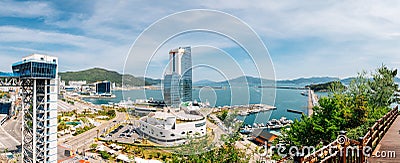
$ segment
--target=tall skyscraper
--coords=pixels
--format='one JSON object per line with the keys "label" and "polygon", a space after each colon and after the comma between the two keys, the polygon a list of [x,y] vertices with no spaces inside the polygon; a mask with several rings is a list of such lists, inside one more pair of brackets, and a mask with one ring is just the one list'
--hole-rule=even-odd
{"label": "tall skyscraper", "polygon": [[13,73],[20,77],[23,99],[23,131],[22,150],[23,162],[31,163],[42,162],[57,162],[57,91],[58,84],[57,80],[58,68],[58,58],[39,54],[32,54],[32,55],[22,58],[22,61],[12,64]]}
{"label": "tall skyscraper", "polygon": [[164,77],[164,99],[167,105],[175,107],[179,106],[181,101],[185,102],[186,101],[192,101],[192,68],[191,51],[191,47],[178,47],[180,48],[170,50],[169,55],[170,64],[169,65],[169,69],[166,73]]}
{"label": "tall skyscraper", "polygon": [[164,89],[164,100],[167,105],[171,107],[175,108],[179,107],[180,104],[180,102],[181,104],[179,90],[180,92],[179,83],[180,75],[177,74],[177,73],[174,73],[170,74],[166,74],[164,77],[164,81],[163,85]]}

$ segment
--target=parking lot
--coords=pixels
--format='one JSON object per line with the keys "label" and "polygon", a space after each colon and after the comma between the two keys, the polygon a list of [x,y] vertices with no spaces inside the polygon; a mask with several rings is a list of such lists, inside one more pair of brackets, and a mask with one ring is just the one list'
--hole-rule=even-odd
{"label": "parking lot", "polygon": [[118,142],[129,143],[141,143],[141,137],[135,129],[133,125],[131,124],[122,124],[113,130],[108,134],[104,136],[103,135],[100,137],[106,140],[113,140],[113,141],[117,140]]}

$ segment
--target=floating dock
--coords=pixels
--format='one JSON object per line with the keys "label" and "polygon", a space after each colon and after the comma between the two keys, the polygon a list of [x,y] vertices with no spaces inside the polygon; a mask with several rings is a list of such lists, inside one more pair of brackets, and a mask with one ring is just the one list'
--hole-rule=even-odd
{"label": "floating dock", "polygon": [[291,109],[287,109],[287,112],[290,112],[299,114],[303,114],[303,112],[298,110]]}

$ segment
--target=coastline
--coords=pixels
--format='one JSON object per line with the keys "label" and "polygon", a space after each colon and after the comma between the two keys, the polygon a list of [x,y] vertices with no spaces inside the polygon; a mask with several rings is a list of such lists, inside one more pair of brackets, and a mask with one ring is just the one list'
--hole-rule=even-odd
{"label": "coastline", "polygon": [[119,91],[119,90],[122,91],[137,90],[144,90],[142,89],[149,90],[161,90],[161,86],[136,86],[132,87],[115,87],[111,90],[116,91],[114,90]]}

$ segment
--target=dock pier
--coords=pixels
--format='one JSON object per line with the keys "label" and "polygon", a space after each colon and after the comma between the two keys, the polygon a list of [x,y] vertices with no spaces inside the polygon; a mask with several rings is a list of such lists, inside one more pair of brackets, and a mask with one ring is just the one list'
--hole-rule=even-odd
{"label": "dock pier", "polygon": [[311,116],[313,113],[313,107],[315,106],[319,106],[318,100],[318,96],[315,94],[313,90],[309,89],[308,92],[308,108],[307,112],[308,116]]}

